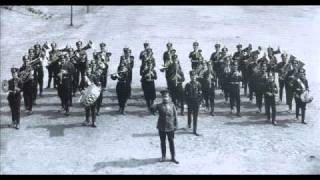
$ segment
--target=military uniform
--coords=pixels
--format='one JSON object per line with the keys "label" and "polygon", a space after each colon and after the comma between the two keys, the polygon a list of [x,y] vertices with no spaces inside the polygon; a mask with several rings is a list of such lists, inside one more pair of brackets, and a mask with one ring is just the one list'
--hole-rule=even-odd
{"label": "military uniform", "polygon": [[206,107],[208,109],[210,109],[210,113],[213,117],[214,115],[215,97],[215,84],[216,76],[213,70],[212,71],[211,63],[208,63],[208,69],[204,72],[203,77],[202,89]]}
{"label": "military uniform", "polygon": [[51,45],[53,49],[49,52],[49,60],[47,68],[48,70],[48,83],[47,88],[50,88],[52,79],[53,79],[53,87],[56,88],[57,86],[57,75],[59,72],[59,63],[60,59],[59,58],[61,54],[61,51],[56,49],[56,45],[57,44],[53,43]]}
{"label": "military uniform", "polygon": [[[102,55],[102,60],[105,65],[105,68],[103,70],[103,74],[101,76],[101,81],[102,85],[101,83],[102,88],[106,89],[105,88],[107,87],[108,73],[109,66],[108,64],[110,61],[110,56],[113,54],[110,52],[106,52],[108,51],[101,50],[101,51],[97,53]],[[102,48],[104,48],[106,46],[105,43],[101,43],[100,46]]]}
{"label": "military uniform", "polygon": [[[300,96],[301,96],[302,93],[309,90],[308,80],[304,77],[301,77],[297,77],[293,83],[293,88],[295,96],[296,110],[296,118],[297,120],[299,116],[299,112],[301,108],[301,122],[304,124],[306,124],[305,120],[306,106],[307,103],[302,101]],[[304,76],[305,76],[305,70],[303,69],[299,69],[299,73],[304,73]]]}
{"label": "military uniform", "polygon": [[[95,102],[90,105],[85,107],[85,112],[86,118],[84,123],[82,124],[84,125],[88,125],[90,122],[90,117],[91,115],[91,120],[92,124],[91,125],[92,127],[96,127],[95,123],[96,121],[97,112],[97,108],[98,98]],[[96,76],[87,72],[84,78],[84,88],[88,87],[89,85],[91,83],[100,84],[100,79]],[[89,82],[90,80],[90,83]]]}
{"label": "military uniform", "polygon": [[[200,104],[202,100],[202,94],[201,89],[202,91],[201,85],[198,81],[194,80],[195,81],[191,81],[185,85],[185,97],[188,107],[188,127],[191,128],[191,122],[193,119],[193,133],[198,136],[197,131],[197,123],[199,108]],[[192,70],[190,73],[190,76],[195,76],[194,72]]]}
{"label": "military uniform", "polygon": [[248,64],[247,71],[248,75],[247,77],[248,81],[249,93],[249,100],[252,101],[253,99],[253,94],[255,91],[256,81],[257,83],[258,78],[257,74],[259,67],[257,62],[256,61],[256,60],[258,56],[258,51],[255,51],[251,53],[251,56]]}
{"label": "military uniform", "polygon": [[[240,116],[240,83],[242,79],[242,78],[241,74],[239,70],[235,69],[232,68],[230,72],[227,76],[228,86],[229,86],[230,100],[230,104],[231,112],[232,112],[235,105],[236,104],[237,111],[237,115]],[[237,69],[237,63],[233,62],[236,63],[231,66],[236,66]]]}
{"label": "military uniform", "polygon": [[[128,81],[130,84],[131,87],[132,77],[132,70],[134,66],[134,56],[131,56],[131,50],[128,48],[124,48],[124,51],[125,55],[121,56],[120,59],[120,64],[124,64],[128,70]],[[131,91],[129,96],[130,97],[131,95]]]}
{"label": "military uniform", "polygon": [[[69,115],[69,107],[71,106],[72,100],[73,80],[73,76],[75,69],[74,65],[69,61],[66,61],[63,65],[62,63],[62,67],[58,76],[59,82],[58,88],[59,96],[61,99],[61,103],[62,107],[65,111],[65,115]],[[66,55],[65,57],[61,57],[63,58],[67,58]]]}
{"label": "military uniform", "polygon": [[[270,121],[270,116],[272,117],[272,122],[275,126],[277,124],[276,121],[276,103],[275,94],[279,93],[278,92],[278,89],[276,83],[275,85],[274,79],[273,81],[274,76],[270,76],[268,80],[267,81],[266,86],[266,90],[264,95],[265,101],[266,112],[268,121]],[[270,115],[270,110],[271,110],[271,114],[273,115]]]}
{"label": "military uniform", "polygon": [[[155,105],[151,108],[153,112],[159,112],[159,116],[157,124],[157,130],[158,128],[161,144],[161,149],[162,157],[161,161],[164,161],[166,156],[166,137],[168,137],[169,145],[172,159],[170,160],[175,163],[179,163],[175,158],[174,136],[174,133],[177,128],[177,120],[176,109],[173,103],[167,102],[162,102],[162,103]],[[162,91],[162,96],[168,95],[168,91]]]}
{"label": "military uniform", "polygon": [[149,63],[148,63],[141,67],[140,71],[142,87],[144,93],[144,97],[146,101],[148,109],[150,110],[151,106],[152,106],[154,101],[156,98],[156,92],[154,80],[158,79],[157,78],[157,74],[153,67],[153,66],[150,61]]}
{"label": "military uniform", "polygon": [[[77,79],[76,80],[80,90],[83,90],[84,88],[84,83],[85,85],[84,78],[85,74],[88,67],[88,59],[86,51],[87,49],[91,48],[91,46],[92,42],[90,41],[89,40],[89,44],[84,47],[82,47],[82,43],[83,42],[79,41],[76,43],[77,49],[75,52],[77,54],[78,54],[76,62],[77,61],[78,63],[76,67],[77,77]],[[80,80],[80,84],[79,84],[79,80]],[[79,77],[80,75],[80,78]]]}
{"label": "military uniform", "polygon": [[176,107],[180,107],[181,108],[180,113],[182,116],[184,113],[184,92],[182,84],[185,81],[184,74],[181,68],[177,55],[173,55],[172,60],[172,61],[168,66],[167,70],[166,71],[168,87],[169,93],[172,99],[172,100]]}
{"label": "military uniform", "polygon": [[[223,69],[221,67],[222,60],[221,62],[222,53],[220,51],[220,44],[216,44],[215,46],[216,50],[216,52],[212,53],[210,59],[213,70],[217,76],[215,82],[215,86],[221,88],[220,78],[222,73],[223,73]],[[219,84],[218,82],[219,80]]]}
{"label": "military uniform", "polygon": [[[284,80],[285,74],[284,69],[288,64],[286,62],[282,61],[277,64],[276,71],[278,72],[278,76],[279,92],[279,100],[282,101],[283,93],[283,89],[287,90],[285,89],[288,88],[284,85],[286,84],[285,82],[285,78]],[[282,58],[286,58],[286,55],[284,54],[282,54]]]}
{"label": "military uniform", "polygon": [[[22,87],[23,85],[20,79],[14,77],[8,81],[9,88],[8,86],[9,93],[7,97],[9,104],[12,116],[12,122],[13,126],[17,129],[19,129],[20,121],[20,114],[21,96],[21,92],[23,87]],[[16,68],[12,68],[10,72],[15,73],[19,71],[20,70]]]}
{"label": "military uniform", "polygon": [[193,44],[194,48],[194,51],[190,52],[189,57],[191,61],[191,63],[192,69],[196,69],[199,65],[202,60],[203,62],[203,58],[201,52],[203,52],[199,49],[200,50],[196,49],[198,47],[199,43],[195,42]]}
{"label": "military uniform", "polygon": [[[288,69],[289,69],[285,77],[286,91],[286,103],[289,107],[289,111],[293,110],[292,109],[292,103],[294,96],[294,90],[293,83],[295,79],[295,77],[298,73],[298,68],[292,66],[294,65],[290,64]],[[291,63],[297,63],[292,61]]]}
{"label": "military uniform", "polygon": [[265,87],[267,81],[268,75],[267,71],[260,70],[260,71],[257,75],[257,81],[256,81],[254,86],[255,86],[256,101],[256,105],[258,106],[259,113],[261,113],[262,105],[262,103],[266,88]]}
{"label": "military uniform", "polygon": [[118,67],[117,75],[113,75],[112,78],[114,80],[118,79],[118,81],[116,87],[116,91],[119,104],[119,113],[124,114],[124,110],[126,105],[127,100],[130,98],[131,92],[131,86],[129,70],[127,67],[127,64],[123,61],[122,63],[121,61]]}
{"label": "military uniform", "polygon": [[[35,92],[37,86],[36,81],[34,75],[34,71],[35,70],[31,69],[31,72],[28,79],[23,82],[23,95],[25,108],[28,112],[28,114],[30,114],[32,113],[32,109],[34,100],[33,101]],[[18,70],[21,72],[25,70],[27,68],[25,64],[23,64],[23,66]]]}

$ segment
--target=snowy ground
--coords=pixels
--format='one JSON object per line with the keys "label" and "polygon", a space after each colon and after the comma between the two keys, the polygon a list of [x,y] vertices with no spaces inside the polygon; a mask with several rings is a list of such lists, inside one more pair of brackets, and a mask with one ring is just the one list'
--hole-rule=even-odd
{"label": "snowy ground", "polygon": [[[117,102],[114,90],[116,82],[109,80],[109,90],[105,95],[102,115],[97,118],[97,129],[83,127],[79,124],[85,119],[83,109],[77,104],[71,109],[72,115],[68,118],[58,113],[59,103],[55,91],[51,89],[44,92],[45,96],[39,99],[32,116],[27,116],[22,112],[21,127],[19,131],[7,127],[11,118],[5,95],[1,93],[0,174],[60,173],[67,174],[79,173],[110,174],[236,174],[240,173],[251,174],[320,174],[320,124],[318,120],[320,109],[319,103],[320,73],[318,56],[320,56],[319,38],[320,6],[267,7],[241,6],[216,7],[194,6],[167,7],[155,6],[119,6],[105,7],[99,6],[91,7],[91,13],[85,14],[86,7],[74,7],[74,27],[69,26],[70,7],[58,6],[45,7],[41,6],[35,8],[54,16],[48,20],[23,12],[23,7],[13,7],[20,13],[1,9],[0,50],[1,80],[10,78],[9,70],[13,65],[18,66],[22,63],[21,57],[34,42],[56,41],[61,49],[67,44],[74,46],[76,41],[80,39],[86,42],[91,39],[97,45],[102,41],[106,42],[108,48],[112,53],[110,72],[115,72],[123,47],[128,46],[132,49],[133,55],[137,58],[146,40],[151,43],[158,68],[162,63],[162,54],[168,41],[172,42],[180,58],[185,73],[191,69],[188,55],[192,48],[192,42],[198,40],[204,56],[208,60],[216,42],[227,46],[231,52],[235,52],[235,45],[241,43],[245,45],[252,43],[255,49],[259,45],[266,47],[270,45],[276,48],[278,46],[302,59],[306,63],[307,75],[314,98],[313,103],[308,105],[307,116],[307,126],[293,120],[295,115],[284,112],[288,108],[283,104],[277,107],[279,126],[275,127],[265,122],[265,117],[255,114],[256,107],[249,103],[246,97],[242,97],[243,118],[230,117],[228,105],[223,104],[222,96],[217,96],[216,115],[213,119],[205,111],[201,110],[198,128],[202,136],[196,137],[190,134],[188,130],[182,129],[186,126],[187,116],[179,116],[179,129],[175,138],[177,155],[180,165],[156,162],[160,156],[159,140],[156,129],[156,117],[149,115],[141,97],[139,70],[140,62],[135,60],[133,83],[134,89],[132,99],[128,100],[128,116],[116,115]],[[165,86],[165,76],[158,71],[159,80],[155,84],[160,88]],[[47,81],[47,71],[45,71],[45,86]]]}

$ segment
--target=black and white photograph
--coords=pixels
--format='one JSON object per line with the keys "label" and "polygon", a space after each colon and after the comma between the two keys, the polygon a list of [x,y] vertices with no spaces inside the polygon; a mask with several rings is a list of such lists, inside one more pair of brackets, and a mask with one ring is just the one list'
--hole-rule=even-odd
{"label": "black and white photograph", "polygon": [[227,5],[211,6],[187,5],[1,5],[0,13],[0,175],[46,174],[53,175],[137,175],[217,175],[221,174],[260,175],[320,175],[320,6],[314,5],[283,6],[271,5]]}

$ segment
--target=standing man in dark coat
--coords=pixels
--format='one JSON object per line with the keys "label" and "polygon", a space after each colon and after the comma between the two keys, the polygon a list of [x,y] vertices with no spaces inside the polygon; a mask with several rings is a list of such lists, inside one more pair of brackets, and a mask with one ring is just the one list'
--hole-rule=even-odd
{"label": "standing man in dark coat", "polygon": [[156,98],[156,93],[155,84],[154,82],[157,78],[157,74],[151,61],[147,61],[145,65],[141,67],[140,71],[142,87],[144,93],[144,97],[146,101],[149,111],[151,112],[151,109],[150,109],[153,104],[153,103]]}
{"label": "standing man in dark coat", "polygon": [[190,71],[190,77],[191,81],[185,85],[185,98],[187,103],[188,109],[188,128],[191,128],[191,122],[193,119],[193,134],[197,135],[195,136],[199,136],[199,134],[197,132],[197,123],[199,108],[200,104],[202,100],[202,91],[201,85],[196,79],[196,74],[193,72],[195,71]]}
{"label": "standing man in dark coat", "polygon": [[111,75],[111,78],[114,80],[118,79],[117,86],[116,84],[116,89],[119,107],[119,113],[121,114],[125,114],[125,109],[126,103],[129,98],[131,94],[131,85],[129,71],[128,67],[125,61],[121,61],[118,67],[117,73]]}
{"label": "standing man in dark coat", "polygon": [[[120,57],[120,60],[119,67],[121,63],[122,64],[125,65],[128,71],[128,81],[130,84],[131,87],[132,77],[132,70],[134,66],[134,56],[131,56],[131,49],[127,48],[124,48],[123,51],[124,53],[125,54]],[[131,95],[131,91],[129,96],[130,97]]]}
{"label": "standing man in dark coat", "polygon": [[40,98],[42,96],[43,88],[43,79],[44,77],[43,66],[42,62],[44,57],[45,57],[45,49],[41,48],[41,45],[39,44],[35,44],[34,47],[34,56],[33,60],[39,58],[40,60],[40,61],[35,67],[35,71],[37,74],[37,87],[39,84],[39,94]]}
{"label": "standing man in dark coat", "polygon": [[[77,50],[74,52],[77,54],[78,60],[77,58],[78,65],[76,66],[77,70],[78,77],[77,79],[79,85],[79,79],[80,79],[80,83],[79,87],[81,91],[82,90],[84,89],[84,77],[87,69],[88,63],[88,59],[87,55],[86,50],[91,48],[92,44],[91,40],[85,47],[82,47],[82,41],[77,41],[76,44]],[[79,77],[80,75],[80,78]]]}
{"label": "standing man in dark coat", "polygon": [[285,69],[288,64],[287,61],[287,54],[283,54],[285,53],[281,54],[281,56],[282,62],[280,62],[277,64],[277,68],[276,69],[278,73],[279,92],[279,103],[283,102],[282,101],[283,93],[283,89],[285,89],[285,92],[287,87],[284,85],[286,84],[285,81]]}
{"label": "standing man in dark coat", "polygon": [[19,69],[17,68],[11,68],[12,77],[13,78],[8,81],[8,87],[9,93],[7,97],[9,104],[12,116],[12,126],[17,129],[19,129],[20,123],[20,113],[21,97],[21,93],[23,84],[22,83],[18,76]]}
{"label": "standing man in dark coat", "polygon": [[75,71],[75,68],[73,64],[68,60],[68,56],[66,55],[62,55],[61,60],[62,58],[62,67],[58,76],[59,82],[58,89],[59,87],[60,96],[62,104],[62,110],[65,111],[65,115],[68,116],[69,114],[69,108],[71,104],[72,100],[72,96],[73,84],[72,85],[73,79],[73,75]]}
{"label": "standing man in dark coat", "polygon": [[189,57],[191,61],[191,64],[193,71],[195,68],[196,70],[199,65],[202,60],[203,62],[203,58],[201,53],[202,51],[203,50],[199,49],[198,50],[199,44],[198,42],[194,42],[193,45],[193,49],[194,49],[191,53],[190,51]]}
{"label": "standing man in dark coat", "polygon": [[34,70],[32,66],[29,63],[30,61],[27,56],[23,56],[23,60],[24,62],[22,66],[19,70],[19,77],[21,77],[21,73],[26,71],[30,72],[25,74],[29,74],[25,80],[23,82],[23,95],[25,108],[27,112],[28,116],[32,114],[33,100],[36,87],[37,86],[34,74]]}
{"label": "standing man in dark coat", "polygon": [[[222,52],[221,54],[220,49],[221,45],[219,44],[215,44],[215,52],[212,53],[210,59],[212,67],[214,71],[217,76],[215,81],[215,85],[217,89],[219,84],[220,85],[222,83],[218,82],[220,83],[217,82],[220,81],[221,74],[223,71],[221,67],[221,62],[220,60],[222,56]],[[221,87],[222,86],[218,87],[221,88]]]}
{"label": "standing man in dark coat", "polygon": [[231,70],[229,74],[227,76],[227,80],[229,85],[230,101],[231,114],[233,113],[233,109],[236,103],[237,112],[237,116],[241,117],[240,112],[240,83],[242,79],[242,76],[239,70],[238,69],[238,62],[236,61],[234,61],[231,66]]}
{"label": "standing man in dark coat", "polygon": [[294,82],[293,83],[293,88],[295,96],[296,110],[296,118],[298,121],[299,117],[299,111],[301,108],[301,123],[306,124],[305,119],[306,108],[307,102],[303,102],[301,98],[301,94],[305,92],[305,91],[309,91],[308,81],[307,81],[305,73],[305,69],[301,68],[298,71],[299,74],[297,76]]}
{"label": "standing man in dark coat", "polygon": [[289,64],[287,68],[287,72],[285,76],[286,89],[286,103],[288,106],[289,107],[288,112],[291,113],[292,113],[292,103],[294,96],[294,87],[293,87],[295,79],[298,74],[298,70],[299,70],[298,66],[298,62],[295,57],[291,55],[290,59],[289,60]]}
{"label": "standing man in dark coat", "polygon": [[[269,75],[266,85],[266,90],[264,96],[265,100],[265,104],[267,117],[268,123],[270,120],[270,115],[272,118],[272,124],[275,125],[277,124],[276,119],[276,101],[275,94],[279,93],[278,92],[278,89],[276,84],[275,81],[275,77],[271,75]],[[270,113],[270,109],[271,111],[271,116]]]}
{"label": "standing man in dark coat", "polygon": [[107,85],[108,70],[109,66],[108,64],[110,61],[110,57],[112,54],[112,53],[107,51],[105,47],[106,47],[106,44],[104,43],[100,43],[100,52],[97,53],[102,55],[101,58],[102,56],[102,61],[105,65],[105,67],[103,73],[101,77],[101,83],[103,84],[101,84],[103,89],[106,89]]}
{"label": "standing man in dark coat", "polygon": [[163,102],[159,104],[152,106],[152,112],[159,112],[159,116],[157,126],[157,130],[158,128],[161,144],[161,149],[162,157],[159,162],[164,162],[166,158],[166,137],[168,137],[169,144],[171,155],[171,161],[177,164],[179,164],[179,163],[175,158],[174,136],[174,133],[177,128],[177,119],[176,110],[174,104],[169,102],[169,95],[168,91],[164,90],[165,91],[161,91],[162,99],[163,97]]}
{"label": "standing man in dark coat", "polygon": [[59,71],[59,65],[58,63],[60,59],[59,58],[61,54],[61,51],[57,49],[57,44],[53,42],[52,44],[51,42],[51,51],[49,51],[49,56],[48,65],[46,66],[48,70],[48,84],[46,88],[50,88],[52,79],[53,79],[53,87],[56,88],[57,86],[57,82],[56,77]]}

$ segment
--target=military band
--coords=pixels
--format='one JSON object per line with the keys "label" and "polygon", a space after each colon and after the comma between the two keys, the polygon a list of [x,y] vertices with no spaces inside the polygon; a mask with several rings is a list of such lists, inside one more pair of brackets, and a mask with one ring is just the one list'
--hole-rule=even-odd
{"label": "military band", "polygon": [[[193,50],[189,55],[191,62],[190,81],[184,86],[185,77],[177,54],[171,42],[166,44],[167,50],[163,54],[163,65],[160,69],[166,78],[168,93],[174,106],[175,111],[180,108],[180,115],[184,115],[184,104],[188,107],[188,125],[189,129],[193,123],[193,133],[197,136],[198,116],[202,104],[211,115],[215,116],[215,106],[216,90],[220,89],[225,100],[225,103],[230,105],[231,115],[236,108],[236,115],[241,116],[241,106],[240,89],[243,88],[245,97],[249,88],[248,97],[251,103],[255,97],[258,113],[262,113],[262,107],[265,106],[266,119],[277,126],[276,113],[276,99],[279,92],[279,103],[282,103],[285,89],[286,103],[291,113],[293,100],[295,101],[296,113],[296,120],[301,116],[301,122],[305,124],[306,105],[312,101],[307,80],[305,76],[304,62],[291,55],[280,51],[280,47],[275,51],[272,47],[267,47],[267,53],[263,53],[262,49],[259,45],[258,50],[252,51],[252,44],[243,49],[241,44],[236,45],[237,51],[231,55],[225,46],[221,49],[221,44],[215,44],[215,51],[207,62],[204,58],[198,42],[193,43]],[[96,126],[96,116],[99,115],[103,100],[103,91],[107,86],[108,72],[111,52],[106,51],[106,43],[100,43],[100,51],[93,53],[93,60],[89,60],[87,50],[91,48],[93,43],[90,41],[85,47],[80,40],[76,44],[76,50],[68,46],[59,50],[56,43],[51,43],[51,49],[46,42],[42,47],[38,42],[33,46],[23,58],[23,64],[20,69],[12,69],[12,78],[8,82],[8,99],[12,115],[13,126],[19,129],[20,115],[21,91],[23,95],[23,100],[27,114],[31,115],[38,93],[41,97],[43,93],[43,64],[47,59],[48,79],[47,88],[50,88],[53,80],[53,87],[57,89],[57,95],[61,101],[61,111],[66,115],[70,115],[70,106],[79,89],[81,95],[88,98],[85,107],[86,116],[84,125],[89,125],[91,116],[92,127]],[[134,59],[130,48],[124,48],[116,73],[111,74],[111,79],[117,80],[116,90],[119,106],[119,113],[124,115],[127,102],[131,95],[131,86],[133,78]],[[155,85],[158,78],[154,53],[147,41],[139,57],[141,61],[140,72],[142,89],[148,110],[152,113],[152,108],[156,99],[157,89]],[[99,90],[90,98],[90,88],[93,84]],[[278,62],[275,55],[281,53],[281,62]],[[162,132],[162,141],[164,136]]]}

